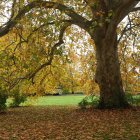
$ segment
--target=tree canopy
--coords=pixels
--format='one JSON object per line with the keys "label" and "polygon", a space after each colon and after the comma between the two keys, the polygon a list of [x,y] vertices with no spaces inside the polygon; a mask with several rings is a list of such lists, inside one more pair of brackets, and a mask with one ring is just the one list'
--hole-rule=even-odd
{"label": "tree canopy", "polygon": [[[140,27],[139,9],[140,9],[138,0],[93,0],[74,0],[70,1],[66,0],[53,0],[49,1],[39,0],[6,0],[5,2],[1,2],[0,11],[1,21],[0,32],[1,66],[1,78],[10,89],[22,81],[24,86],[29,84],[24,79],[32,80],[32,84],[37,83],[39,86],[45,78],[44,84],[50,81],[56,81],[57,84],[61,84],[65,87],[66,81],[70,81],[67,85],[70,88],[80,85],[86,88],[89,86],[88,93],[99,90],[95,82],[99,85],[101,102],[99,106],[109,107],[128,106],[124,98],[124,88],[129,89],[132,82],[136,81],[135,89],[138,90],[139,57],[139,25]],[[50,82],[50,87],[54,86],[53,82]],[[31,89],[35,89],[33,85]],[[79,44],[76,46],[76,41]]]}

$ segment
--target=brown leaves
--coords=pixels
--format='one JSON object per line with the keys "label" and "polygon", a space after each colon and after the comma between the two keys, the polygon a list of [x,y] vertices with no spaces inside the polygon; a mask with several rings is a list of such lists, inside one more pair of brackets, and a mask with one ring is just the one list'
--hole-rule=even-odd
{"label": "brown leaves", "polygon": [[131,139],[136,140],[140,139],[140,109],[138,108],[135,110],[131,109],[127,110],[84,110],[83,111],[76,108],[64,107],[25,107],[21,108],[10,109],[6,114],[0,115],[0,140],[7,140],[11,139],[22,140],[51,140],[89,140],[116,140],[121,139],[126,140]]}

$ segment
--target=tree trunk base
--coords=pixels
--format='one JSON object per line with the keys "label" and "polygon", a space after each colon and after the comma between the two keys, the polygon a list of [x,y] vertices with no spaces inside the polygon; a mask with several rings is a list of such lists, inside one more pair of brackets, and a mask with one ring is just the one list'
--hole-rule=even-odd
{"label": "tree trunk base", "polygon": [[97,107],[99,109],[125,109],[133,107],[126,101],[123,101],[119,103],[115,104],[116,103],[105,103],[101,101],[100,101]]}

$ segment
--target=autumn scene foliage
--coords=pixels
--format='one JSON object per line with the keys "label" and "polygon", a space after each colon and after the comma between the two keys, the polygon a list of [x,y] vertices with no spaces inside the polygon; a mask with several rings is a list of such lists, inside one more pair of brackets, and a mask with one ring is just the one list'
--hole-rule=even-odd
{"label": "autumn scene foliage", "polygon": [[35,140],[33,139],[42,140],[86,140],[84,139],[91,140],[138,140],[140,137],[140,127],[139,129],[140,122],[139,117],[140,113],[140,109],[112,110],[113,111],[107,110],[87,110],[83,111],[75,108],[67,107],[26,107],[22,108],[10,109],[3,120],[3,115],[0,116],[0,139],[5,140],[13,139],[20,140]]}
{"label": "autumn scene foliage", "polygon": [[140,2],[137,0],[0,0],[0,140],[79,140],[139,140],[140,138],[140,53]]}

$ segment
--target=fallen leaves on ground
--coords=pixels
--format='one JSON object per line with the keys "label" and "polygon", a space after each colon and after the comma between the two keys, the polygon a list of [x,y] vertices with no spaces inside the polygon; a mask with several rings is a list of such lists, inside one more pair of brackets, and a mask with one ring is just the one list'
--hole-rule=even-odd
{"label": "fallen leaves on ground", "polygon": [[99,110],[95,109],[81,110],[75,107],[21,107],[19,108],[9,109],[6,114],[0,114],[0,140],[140,140],[140,108],[120,110]]}

